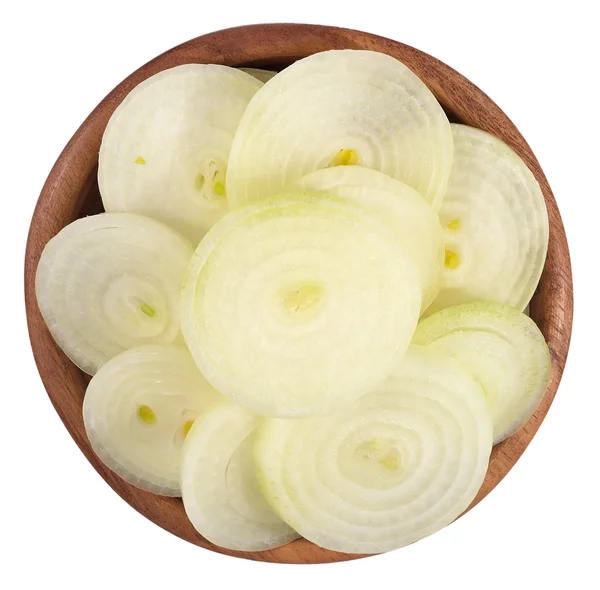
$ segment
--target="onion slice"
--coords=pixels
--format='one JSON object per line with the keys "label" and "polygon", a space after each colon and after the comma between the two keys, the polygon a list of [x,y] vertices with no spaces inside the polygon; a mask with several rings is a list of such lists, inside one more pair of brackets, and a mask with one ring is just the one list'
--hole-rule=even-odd
{"label": "onion slice", "polygon": [[183,346],[146,345],[126,351],[107,362],[89,382],[83,405],[83,416],[87,435],[94,451],[107,466],[131,484],[154,493],[169,496],[180,496],[179,469],[182,446],[193,423],[200,414],[222,399],[201,375],[188,352]]}
{"label": "onion slice", "polygon": [[243,116],[233,142],[227,174],[228,198],[232,208],[281,192],[309,172],[330,166],[356,164],[381,171],[404,182],[419,192],[437,209],[444,195],[452,164],[453,144],[449,122],[443,110],[427,86],[406,66],[391,56],[379,52],[358,50],[333,50],[315,54],[296,62],[278,74],[254,96]]}
{"label": "onion slice", "polygon": [[210,542],[229,549],[245,551],[258,551],[270,549],[286,544],[299,536],[275,514],[258,490],[255,474],[253,451],[254,431],[260,421],[257,417],[240,407],[227,402],[216,406],[196,420],[184,443],[181,467],[181,482],[183,502],[187,514],[195,529]]}
{"label": "onion slice", "polygon": [[502,141],[483,131],[466,126],[453,124],[455,155],[448,189],[439,215],[445,232],[445,265],[440,293],[426,313],[431,313],[448,306],[473,301],[496,301],[523,310],[531,298],[539,281],[546,257],[549,235],[548,217],[543,195],[535,177],[520,157]]}
{"label": "onion slice", "polygon": [[384,379],[405,351],[416,327],[421,295],[412,262],[385,223],[349,201],[318,193],[292,193],[255,203],[228,215],[209,232],[195,252],[183,286],[181,313],[182,330],[188,346],[203,374],[221,393],[257,413],[278,416],[300,416],[328,410],[335,405],[360,396]]}
{"label": "onion slice", "polygon": [[179,294],[182,277],[193,252],[191,244],[180,235],[165,225],[148,217],[127,213],[105,213],[76,220],[58,233],[44,248],[37,268],[35,288],[39,308],[54,339],[67,356],[82,370],[92,375],[108,360],[127,349],[147,343],[171,343],[180,335],[179,320]]}
{"label": "onion slice", "polygon": [[259,485],[268,501],[281,517],[304,537],[324,548],[349,553],[378,553],[399,548],[435,532],[457,518],[471,503],[484,480],[492,445],[492,426],[483,392],[479,384],[458,365],[421,347],[411,347],[405,358],[387,380],[373,391],[330,415],[297,420],[266,419],[258,429],[255,450]]}
{"label": "onion slice", "polygon": [[447,308],[428,317],[419,324],[413,338],[414,342],[456,359],[480,382],[486,393],[494,426],[494,444],[513,434],[527,422],[543,398],[550,375],[551,365],[549,350],[543,335],[535,323],[528,316],[516,309],[496,303],[475,302]]}
{"label": "onion slice", "polygon": [[241,117],[251,98],[262,85],[256,78],[237,69],[220,65],[186,64],[163,71],[147,79],[132,90],[111,116],[103,136],[99,157],[98,182],[105,210],[137,212],[153,217],[173,227],[197,244],[206,232],[227,210],[226,172],[231,143]]}

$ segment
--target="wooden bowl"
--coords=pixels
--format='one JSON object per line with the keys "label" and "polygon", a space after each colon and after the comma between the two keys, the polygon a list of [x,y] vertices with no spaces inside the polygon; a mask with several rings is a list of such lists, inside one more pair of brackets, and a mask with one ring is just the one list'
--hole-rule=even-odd
{"label": "wooden bowl", "polygon": [[481,128],[504,140],[523,158],[540,183],[547,205],[550,224],[549,250],[542,278],[531,304],[531,315],[543,333],[550,348],[552,360],[552,374],[544,399],[532,418],[518,433],[494,447],[485,481],[471,507],[483,499],[511,469],[535,434],[547,412],[557,390],[567,356],[572,326],[572,279],[567,241],[557,206],[547,181],[533,153],[515,126],[494,102],[468,80],[445,64],[412,47],[364,32],[324,26],[285,24],[269,24],[232,28],[202,36],[175,47],[146,64],[123,81],[98,105],[72,137],[55,164],[42,190],[32,220],[27,244],[25,266],[25,297],[30,339],[37,367],[49,396],[62,421],[81,450],[99,473],[119,495],[138,511],[166,530],[192,543],[214,551],[255,560],[290,563],[315,563],[339,561],[360,557],[322,549],[303,539],[277,549],[255,553],[229,551],[211,544],[196,532],[186,517],[181,500],[156,496],[128,484],[103,465],[93,452],[86,437],[82,419],[82,401],[89,378],[67,359],[52,339],[39,312],[34,291],[35,272],[43,248],[62,228],[77,218],[103,211],[96,180],[99,147],[104,129],[111,114],[131,89],[146,78],[164,69],[190,62],[263,67],[279,70],[298,59],[320,51],[345,48],[374,50],[390,54],[405,63],[429,86],[452,120]]}

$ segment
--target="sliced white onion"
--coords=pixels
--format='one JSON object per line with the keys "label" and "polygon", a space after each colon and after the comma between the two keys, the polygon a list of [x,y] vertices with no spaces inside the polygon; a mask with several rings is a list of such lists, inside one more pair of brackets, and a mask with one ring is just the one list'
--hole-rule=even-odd
{"label": "sliced white onion", "polygon": [[319,193],[293,193],[262,201],[231,213],[210,231],[195,252],[182,291],[182,332],[202,373],[224,395],[258,413],[279,416],[299,416],[327,410],[334,405],[360,396],[386,377],[406,349],[416,326],[421,296],[417,278],[409,258],[385,223],[348,201]]}
{"label": "sliced white onion", "polygon": [[438,216],[421,195],[409,186],[378,171],[360,166],[337,166],[316,171],[308,174],[300,179],[296,186],[302,189],[320,191],[348,199],[369,209],[371,213],[379,214],[384,221],[388,223],[411,257],[420,280],[422,295],[421,312],[425,310],[435,298],[439,290],[441,272],[444,261],[443,235]]}
{"label": "sliced white onion", "polygon": [[126,351],[106,363],[90,381],[84,398],[83,415],[87,435],[94,451],[107,466],[131,484],[158,494],[172,496],[180,496],[179,472],[181,452],[185,438],[194,421],[204,411],[222,399],[201,375],[188,352],[183,346],[167,345],[147,345]]}
{"label": "sliced white onion", "polygon": [[452,163],[453,145],[449,122],[443,110],[427,86],[407,67],[393,57],[378,52],[357,50],[334,50],[319,53],[298,61],[278,74],[254,96],[243,116],[233,142],[227,174],[228,197],[230,205],[235,208],[248,202],[281,192],[309,172],[337,164],[358,164],[379,170],[404,182],[419,191],[437,210],[444,195]]}
{"label": "sliced white onion", "polygon": [[483,391],[478,383],[458,365],[424,348],[411,347],[404,360],[391,376],[374,391],[330,415],[297,420],[266,419],[258,429],[255,450],[259,486],[271,505],[285,521],[307,539],[324,548],[350,553],[378,553],[399,548],[435,532],[451,522],[467,508],[479,489],[485,476],[492,444],[492,427]]}
{"label": "sliced white onion", "polygon": [[542,192],[533,174],[519,156],[500,140],[483,131],[466,126],[452,124],[456,153],[448,189],[439,215],[445,232],[446,263],[442,276],[442,287],[438,296],[426,313],[431,313],[448,306],[473,301],[495,301],[523,310],[531,298],[540,279],[546,256],[549,234],[548,216]]}
{"label": "sliced white onion", "polygon": [[184,443],[181,467],[181,484],[184,506],[189,519],[198,532],[212,543],[229,549],[245,551],[257,551],[270,549],[286,544],[299,536],[274,513],[258,489],[255,474],[253,450],[254,432],[259,422],[257,417],[240,407],[227,402],[216,406],[196,420]]}
{"label": "sliced white onion", "polygon": [[79,219],[67,226],[48,242],[38,264],[35,287],[38,305],[53,338],[69,358],[84,371],[92,375],[109,359],[127,349],[147,343],[171,343],[179,334],[179,295],[182,278],[193,251],[191,244],[169,227],[148,217],[127,213],[106,213]]}
{"label": "sliced white onion", "polygon": [[456,359],[480,382],[486,393],[494,426],[494,443],[499,442],[513,434],[526,423],[543,398],[550,375],[551,365],[548,347],[540,330],[529,317],[515,309],[500,304],[475,302],[450,307],[430,316],[419,324],[412,341],[416,343]]}
{"label": "sliced white onion", "polygon": [[148,215],[172,226],[196,244],[211,226],[227,212],[225,178],[231,143],[241,117],[249,101],[262,84],[256,78],[234,68],[218,65],[186,64],[163,71],[147,79],[132,90],[111,116],[103,137],[99,157],[98,183],[106,211],[130,211]]}
{"label": "sliced white onion", "polygon": [[267,82],[278,73],[275,71],[266,70],[258,68],[253,68],[241,67],[240,70],[254,77],[263,83]]}

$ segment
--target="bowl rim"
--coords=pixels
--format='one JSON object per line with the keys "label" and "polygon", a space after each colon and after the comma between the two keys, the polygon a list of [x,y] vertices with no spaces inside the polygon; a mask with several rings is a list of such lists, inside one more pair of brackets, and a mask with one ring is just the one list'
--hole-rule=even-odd
{"label": "bowl rim", "polygon": [[494,448],[485,482],[468,510],[484,498],[505,476],[520,457],[540,426],[555,396],[565,365],[572,331],[573,291],[570,258],[565,232],[557,205],[547,180],[534,154],[514,124],[492,100],[466,78],[436,58],[405,44],[373,34],[345,28],[312,24],[268,23],[226,28],[194,38],[162,53],[135,71],[113,89],[86,118],[60,154],[41,191],[32,218],[26,246],[24,275],[26,312],[30,341],[36,364],[46,391],[64,425],[88,460],[111,487],[136,510],[166,530],[192,543],[220,553],[261,561],[289,563],[324,563],[364,557],[325,550],[301,538],[281,548],[259,552],[232,551],[213,545],[198,534],[187,519],[180,499],[160,497],[131,486],[103,465],[93,452],[83,429],[81,405],[88,379],[66,358],[53,341],[40,314],[35,295],[35,274],[40,255],[48,240],[83,211],[82,199],[86,197],[95,180],[99,144],[109,116],[132,88],[146,78],[163,69],[184,63],[214,63],[239,66],[268,67],[274,62],[289,62],[317,51],[338,48],[370,49],[390,54],[404,62],[423,79],[443,105],[450,118],[481,128],[501,138],[522,157],[539,182],[546,202],[550,224],[550,243],[543,275],[531,305],[531,314],[543,331],[551,351],[552,374],[544,399],[529,422],[514,435]]}

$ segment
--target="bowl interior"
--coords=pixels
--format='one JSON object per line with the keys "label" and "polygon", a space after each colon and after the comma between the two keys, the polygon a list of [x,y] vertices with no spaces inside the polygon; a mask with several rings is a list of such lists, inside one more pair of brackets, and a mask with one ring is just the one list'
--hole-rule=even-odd
{"label": "bowl interior", "polygon": [[538,162],[520,133],[495,103],[465,78],[438,60],[409,46],[362,32],[321,26],[280,24],[276,25],[257,25],[224,30],[194,39],[163,54],[136,71],[106,97],[80,127],[55,164],[42,191],[32,220],[26,253],[25,276],[26,306],[31,343],[37,365],[48,394],[65,425],[81,449],[103,478],[133,507],[160,526],[186,540],[214,551],[256,560],[291,563],[316,563],[347,560],[359,557],[322,549],[303,539],[274,550],[249,553],[222,549],[208,542],[195,531],[185,515],[181,500],[160,497],[131,486],[105,467],[93,453],[85,435],[81,413],[83,397],[89,378],[70,363],[53,341],[39,313],[34,292],[35,271],[43,246],[62,228],[77,218],[103,211],[97,181],[97,160],[101,137],[109,117],[128,92],[142,80],[161,70],[185,63],[217,63],[280,70],[298,59],[319,51],[344,48],[369,49],[385,52],[401,60],[420,76],[437,97],[451,120],[481,128],[503,139],[525,160],[540,184],[547,204],[550,222],[550,245],[542,278],[531,303],[530,315],[541,329],[550,347],[552,358],[552,375],[545,397],[530,421],[516,434],[494,447],[485,481],[469,510],[485,497],[509,471],[533,437],[550,406],[562,374],[570,340],[572,316],[572,285],[569,255],[564,230],[553,195]]}

